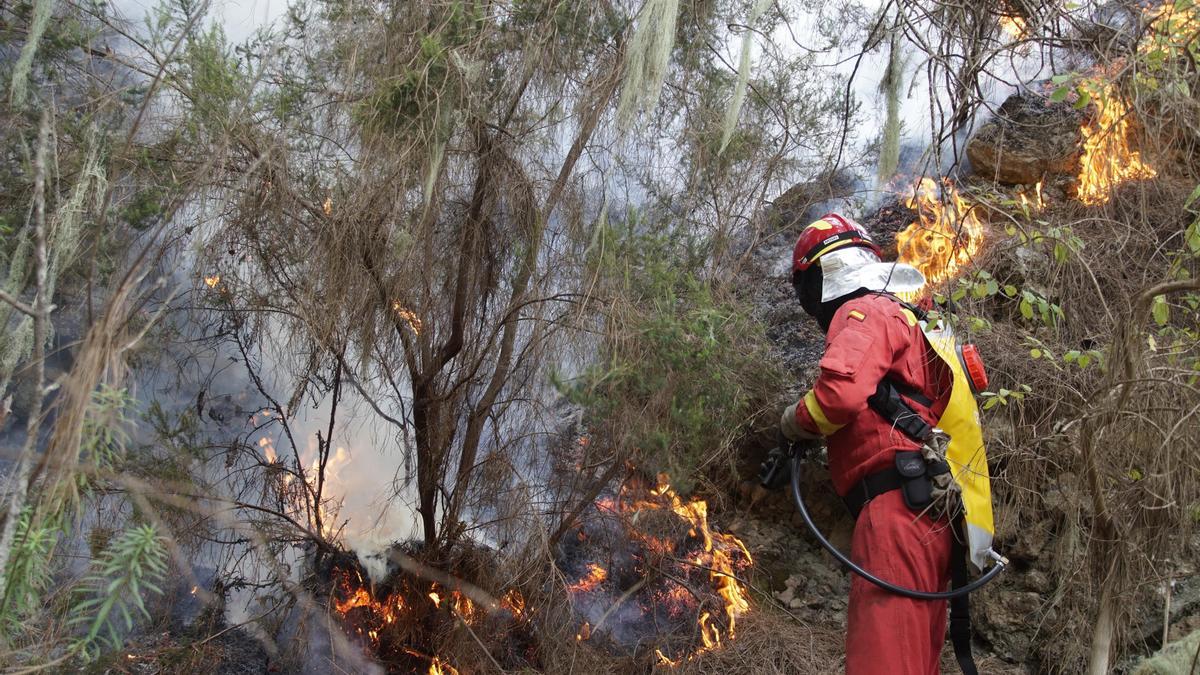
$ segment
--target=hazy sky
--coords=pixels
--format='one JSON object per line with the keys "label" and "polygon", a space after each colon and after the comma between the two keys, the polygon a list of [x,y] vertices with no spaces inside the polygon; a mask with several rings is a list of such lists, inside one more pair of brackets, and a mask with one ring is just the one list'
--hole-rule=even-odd
{"label": "hazy sky", "polygon": [[[242,42],[253,33],[256,28],[273,21],[283,15],[287,7],[287,0],[211,0],[210,18],[222,21],[227,36],[232,43]],[[158,3],[154,0],[113,0],[113,5],[122,16],[134,23],[139,23],[148,10]]]}

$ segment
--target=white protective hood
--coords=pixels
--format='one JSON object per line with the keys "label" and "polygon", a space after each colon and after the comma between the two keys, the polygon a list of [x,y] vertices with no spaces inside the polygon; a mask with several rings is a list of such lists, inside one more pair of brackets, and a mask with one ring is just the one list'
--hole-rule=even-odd
{"label": "white protective hood", "polygon": [[920,289],[927,283],[922,273],[911,265],[897,262],[883,262],[869,249],[858,246],[850,246],[831,251],[821,256],[818,260],[822,270],[822,302],[827,302],[860,289],[898,293],[910,293]]}

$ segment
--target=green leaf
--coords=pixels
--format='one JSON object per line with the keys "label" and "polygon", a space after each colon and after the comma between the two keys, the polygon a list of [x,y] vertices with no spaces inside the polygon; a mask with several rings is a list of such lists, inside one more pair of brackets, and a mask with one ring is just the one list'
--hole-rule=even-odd
{"label": "green leaf", "polygon": [[1037,359],[1041,358],[1043,354],[1041,350],[1037,348],[1030,349],[1030,355],[1033,359]]}
{"label": "green leaf", "polygon": [[997,405],[1001,399],[993,397],[986,400],[982,406],[984,410],[989,410]]}
{"label": "green leaf", "polygon": [[1018,291],[1016,287],[1010,284],[1003,287],[1003,291],[1006,296],[1010,298],[1015,297]]}
{"label": "green leaf", "polygon": [[1078,90],[1078,98],[1072,105],[1073,109],[1080,110],[1086,107],[1091,101],[1091,95],[1086,89],[1080,88]]}
{"label": "green leaf", "polygon": [[1200,218],[1196,218],[1187,229],[1185,238],[1188,246],[1193,254],[1200,254]]}
{"label": "green leaf", "polygon": [[1161,295],[1154,297],[1152,308],[1152,316],[1154,320],[1160,327],[1166,325],[1170,317],[1170,309],[1165,297],[1166,296]]}
{"label": "green leaf", "polygon": [[1198,184],[1185,201],[1184,206],[1185,209],[1189,208],[1193,203],[1200,199],[1200,184]]}
{"label": "green leaf", "polygon": [[1067,86],[1060,86],[1051,93],[1050,100],[1053,102],[1060,102],[1064,101],[1071,90],[1071,88]]}
{"label": "green leaf", "polygon": [[1032,320],[1034,316],[1033,306],[1028,299],[1022,299],[1019,304],[1019,309],[1022,316],[1028,320]]}

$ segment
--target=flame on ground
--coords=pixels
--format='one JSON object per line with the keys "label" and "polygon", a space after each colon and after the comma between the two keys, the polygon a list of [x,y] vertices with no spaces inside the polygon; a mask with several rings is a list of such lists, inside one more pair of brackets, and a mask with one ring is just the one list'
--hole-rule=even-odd
{"label": "flame on ground", "polygon": [[1134,125],[1128,105],[1116,92],[1113,85],[1097,81],[1093,83],[1100,91],[1092,97],[1096,100],[1097,112],[1096,117],[1081,128],[1084,149],[1078,177],[1077,198],[1086,205],[1099,205],[1108,202],[1113,188],[1126,181],[1153,178],[1158,172],[1143,160],[1139,151],[1133,148]]}
{"label": "flame on ground", "polygon": [[574,583],[567,586],[568,593],[586,593],[592,591],[607,579],[608,575],[607,571],[602,567],[594,563],[590,563],[588,573],[585,577]]}
{"label": "flame on ground", "polygon": [[435,656],[432,658],[428,672],[428,675],[458,675],[458,671],[453,667],[441,661],[439,657]]}
{"label": "flame on ground", "polygon": [[1043,182],[1039,181],[1035,186],[1033,193],[1033,198],[1031,199],[1026,190],[1022,189],[1017,194],[1021,205],[1024,211],[1029,212],[1039,212],[1044,208],[1046,204],[1043,193]]}
{"label": "flame on ground", "polygon": [[[720,601],[719,620],[701,604],[696,621],[700,645],[690,653],[671,660],[659,649],[654,650],[662,665],[676,665],[719,647],[720,643],[736,637],[737,620],[751,609],[747,591],[737,574],[753,563],[752,557],[742,542],[735,536],[712,530],[708,522],[707,503],[700,499],[683,500],[671,487],[665,474],[658,474],[655,488],[639,490],[623,486],[617,499],[601,498],[596,500],[596,509],[622,515],[629,533],[651,554],[690,570],[703,571]],[[640,512],[668,509],[688,525],[688,540],[696,543],[685,550],[677,550],[675,541],[639,531],[636,525]],[[566,587],[576,601],[600,588],[609,577],[609,572],[596,563],[588,563],[586,574]],[[693,592],[676,581],[669,591],[656,597],[653,602],[667,607],[670,614],[682,616],[694,606]],[[603,617],[595,627],[584,621],[576,636],[577,641],[587,640],[600,629]]]}
{"label": "flame on ground", "polygon": [[209,289],[214,288],[221,282],[221,277],[218,273],[217,275],[207,276],[203,278],[204,282]]}
{"label": "flame on ground", "polygon": [[943,178],[940,187],[937,182],[927,177],[918,182],[904,204],[918,214],[917,220],[895,236],[899,261],[912,265],[922,272],[932,287],[959,276],[961,268],[971,261],[982,245],[984,229],[972,205],[963,199],[949,179]]}
{"label": "flame on ground", "polygon": [[[340,569],[333,573],[334,587],[330,606],[342,619],[347,627],[365,641],[375,653],[396,653],[380,646],[405,635],[412,623],[418,623],[431,612],[441,611],[447,612],[468,626],[480,626],[486,612],[458,590],[449,590],[434,584],[424,596],[419,593],[409,595],[411,602],[406,602],[403,592],[397,591],[377,596],[374,589],[360,572]],[[428,673],[438,673],[444,675],[458,675],[456,669],[436,655],[427,655],[401,644],[400,651],[409,656],[430,662]],[[525,600],[514,587],[508,590],[499,601],[499,606],[509,611],[514,618],[521,619],[525,610]],[[418,602],[421,597],[428,598],[428,603]],[[393,642],[389,645],[393,651],[397,645]]]}

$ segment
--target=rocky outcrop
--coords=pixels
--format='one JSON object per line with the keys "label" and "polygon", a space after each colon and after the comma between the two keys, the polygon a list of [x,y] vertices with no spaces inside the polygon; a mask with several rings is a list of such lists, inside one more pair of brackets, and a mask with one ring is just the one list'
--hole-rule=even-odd
{"label": "rocky outcrop", "polygon": [[966,150],[974,172],[985,179],[1008,184],[1035,184],[1048,175],[1077,173],[1081,153],[1081,125],[1085,120],[1085,115],[1068,104],[1052,102],[1046,97],[1030,92],[1022,92],[1009,97],[996,112],[995,116],[979,128],[968,144]]}
{"label": "rocky outcrop", "polygon": [[773,229],[784,227],[792,227],[801,228],[809,222],[823,215],[824,211],[822,207],[835,208],[836,204],[831,203],[846,199],[853,193],[856,179],[845,170],[823,173],[812,180],[795,184],[772,201],[768,214],[768,220]]}

